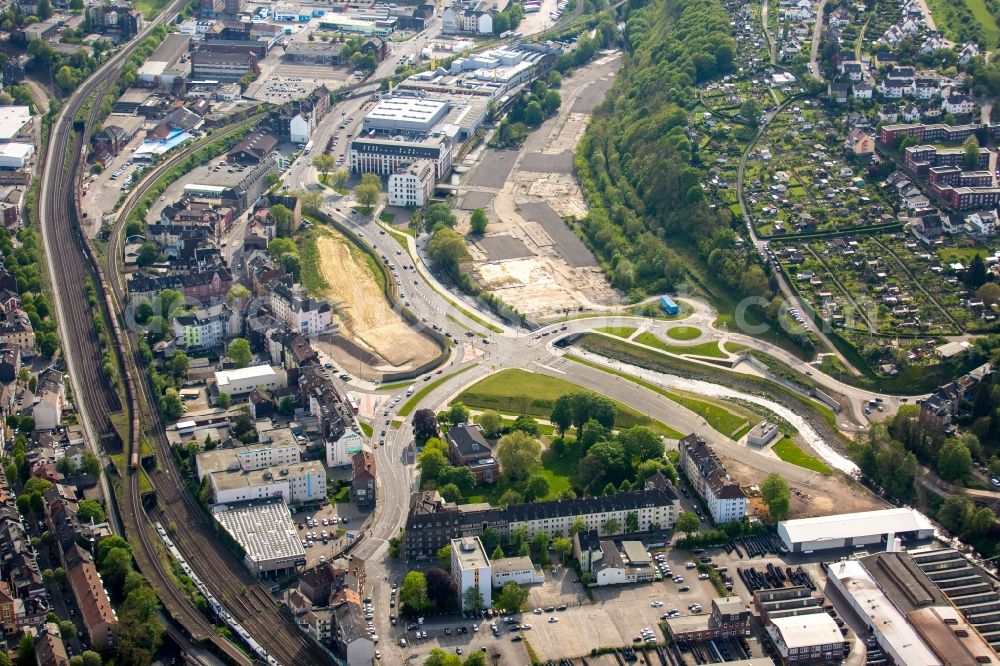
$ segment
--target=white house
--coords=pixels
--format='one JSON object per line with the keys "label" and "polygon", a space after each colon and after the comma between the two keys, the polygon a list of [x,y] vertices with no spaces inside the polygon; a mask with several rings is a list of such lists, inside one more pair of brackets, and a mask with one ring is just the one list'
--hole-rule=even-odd
{"label": "white house", "polygon": [[333,313],[332,309],[327,301],[310,297],[302,285],[279,282],[272,285],[269,294],[270,305],[276,316],[281,319],[295,331],[304,335],[315,334],[327,331],[333,324]]}
{"label": "white house", "polygon": [[942,109],[947,113],[956,114],[969,114],[974,111],[975,105],[971,98],[964,95],[953,94],[943,100],[942,105]]}
{"label": "white house", "polygon": [[864,82],[860,82],[852,85],[852,94],[855,99],[871,99],[873,95],[873,87],[869,84]]}
{"label": "white house", "polygon": [[188,349],[211,349],[222,344],[229,338],[236,337],[240,332],[241,317],[226,304],[219,304],[208,308],[200,309],[192,313],[175,317],[172,323],[173,331],[177,344]]}
{"label": "white house", "polygon": [[959,54],[958,61],[961,64],[967,64],[971,59],[980,55],[980,50],[977,44],[973,42],[969,42],[964,44]]}
{"label": "white house", "polygon": [[56,370],[50,368],[39,375],[35,393],[35,401],[32,407],[32,416],[35,422],[35,430],[51,430],[57,428],[61,423],[61,415],[65,405],[65,392],[62,380],[62,375]]}
{"label": "white house", "polygon": [[327,466],[331,468],[342,467],[346,467],[352,465],[352,457],[357,453],[361,451],[364,445],[364,440],[359,434],[351,430],[346,430],[342,436],[336,440],[326,440],[326,450]]}
{"label": "white house", "polygon": [[681,468],[697,492],[705,501],[716,524],[720,524],[742,520],[747,515],[748,505],[747,496],[737,483],[733,482],[720,461],[705,441],[694,433],[680,440],[679,444]]}
{"label": "white house", "polygon": [[474,588],[479,589],[481,608],[490,608],[492,604],[492,569],[490,561],[479,538],[474,536],[451,540],[451,571],[453,579],[458,588],[458,601],[462,610],[469,610],[466,601],[467,592]]}
{"label": "white house", "polygon": [[301,113],[289,120],[289,128],[290,142],[298,144],[307,144],[313,128],[311,121],[311,116],[307,116]]}
{"label": "white house", "polygon": [[521,556],[491,561],[492,573],[492,587],[501,588],[510,581],[523,586],[544,582],[544,575],[536,569],[530,558],[526,556]]}

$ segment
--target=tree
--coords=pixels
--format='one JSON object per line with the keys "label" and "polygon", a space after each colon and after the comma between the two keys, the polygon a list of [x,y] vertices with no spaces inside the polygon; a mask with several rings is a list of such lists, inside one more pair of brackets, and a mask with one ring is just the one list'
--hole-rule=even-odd
{"label": "tree", "polygon": [[552,548],[560,554],[560,558],[564,561],[573,553],[573,540],[567,537],[556,537],[552,543]]}
{"label": "tree", "polygon": [[772,473],[761,482],[760,489],[764,500],[768,507],[768,511],[772,520],[776,522],[785,519],[789,515],[791,493],[787,482],[778,474]]}
{"label": "tree", "polygon": [[427,589],[428,598],[440,612],[447,612],[457,606],[457,586],[451,578],[449,565],[445,568],[435,566],[429,568],[426,573]]}
{"label": "tree", "polygon": [[550,488],[549,480],[544,476],[540,474],[533,474],[527,481],[524,488],[524,496],[527,501],[538,501],[543,499],[549,494]]}
{"label": "tree", "polygon": [[541,432],[537,420],[532,417],[525,415],[520,415],[515,420],[509,429],[522,431],[534,437],[539,437]]}
{"label": "tree", "polygon": [[425,445],[424,449],[418,457],[418,467],[421,472],[421,480],[424,482],[437,479],[441,471],[448,463],[446,455],[442,451],[437,448],[429,448]]}
{"label": "tree", "polygon": [[996,521],[996,515],[992,509],[984,506],[975,511],[968,523],[966,528],[969,535],[973,537],[977,537],[985,535],[991,531]]}
{"label": "tree", "polygon": [[174,387],[167,388],[160,400],[160,408],[163,415],[167,420],[175,420],[179,418],[183,412],[181,399],[178,392]]}
{"label": "tree", "polygon": [[77,517],[82,523],[87,524],[92,522],[97,523],[103,523],[105,520],[105,514],[103,508],[96,500],[88,499],[86,500],[81,500],[78,505]]}
{"label": "tree", "polygon": [[138,266],[143,267],[150,266],[159,260],[161,256],[159,249],[155,244],[147,242],[141,245],[137,257],[136,262]]}
{"label": "tree", "polygon": [[454,228],[457,223],[457,219],[447,204],[441,203],[435,203],[424,209],[422,213],[423,223],[425,230],[429,233],[433,234],[441,227]]}
{"label": "tree", "polygon": [[459,656],[447,652],[440,648],[433,648],[423,663],[424,666],[462,666],[462,662]]}
{"label": "tree", "polygon": [[502,494],[498,500],[498,505],[502,507],[516,504],[520,504],[524,502],[523,496],[517,491],[512,489],[508,489]]}
{"label": "tree", "polygon": [[17,657],[17,662],[18,666],[31,666],[36,663],[35,658],[34,640],[30,635],[26,634],[21,637],[18,644]]}
{"label": "tree", "polygon": [[74,622],[70,620],[65,620],[57,622],[62,639],[70,639],[76,636],[76,626]]}
{"label": "tree", "polygon": [[227,293],[227,302],[232,303],[242,301],[250,297],[251,295],[250,291],[243,284],[235,283],[230,288]]}
{"label": "tree", "polygon": [[937,471],[944,480],[951,482],[961,482],[968,477],[972,469],[972,458],[968,446],[961,440],[957,438],[947,438],[942,446],[938,458]]}
{"label": "tree", "polygon": [[124,586],[127,575],[132,572],[132,556],[130,550],[116,548],[107,553],[99,569],[102,579],[112,598],[121,601],[124,597]]}
{"label": "tree", "polygon": [[986,267],[981,255],[976,254],[971,261],[969,266],[963,276],[963,280],[966,286],[972,289],[978,289],[986,283],[987,277]]}
{"label": "tree", "polygon": [[413,418],[413,429],[414,437],[418,445],[423,445],[429,438],[438,436],[438,428],[437,419],[435,413],[430,409],[423,408],[415,411]]}
{"label": "tree", "polygon": [[344,187],[349,179],[349,174],[347,170],[343,169],[335,170],[330,177],[330,181],[335,189],[339,189]]}
{"label": "tree", "polygon": [[951,533],[957,535],[962,535],[972,519],[974,512],[974,506],[971,500],[966,496],[954,494],[945,499],[937,514],[938,521]]}
{"label": "tree", "polygon": [[435,558],[442,568],[450,569],[452,556],[452,548],[451,544],[447,544],[437,551]]}
{"label": "tree", "polygon": [[602,492],[602,495],[609,496],[613,495],[617,493],[617,489],[612,482],[607,483]]}
{"label": "tree", "polygon": [[963,159],[965,170],[970,171],[974,171],[979,169],[980,157],[980,144],[974,135],[968,138],[963,145]]}
{"label": "tree", "polygon": [[528,598],[529,591],[512,581],[505,584],[501,590],[500,594],[496,597],[494,605],[498,608],[502,609],[508,613],[516,613],[521,610]]}
{"label": "tree", "polygon": [[443,495],[445,485],[454,485],[459,493],[459,497],[471,494],[475,487],[476,482],[475,475],[469,467],[465,466],[455,466],[445,465],[439,472],[437,478],[438,484]]}
{"label": "tree", "polygon": [[237,368],[244,368],[248,366],[252,359],[252,352],[250,346],[249,341],[244,338],[237,338],[229,343],[227,354]]}
{"label": "tree", "polygon": [[418,571],[410,571],[404,579],[400,594],[400,602],[403,607],[403,612],[412,615],[417,615],[429,608],[429,600],[427,592],[427,584],[425,575]]}
{"label": "tree", "polygon": [[83,652],[82,657],[84,666],[101,666],[103,662],[100,654],[92,650],[87,650]]}
{"label": "tree", "polygon": [[494,410],[486,410],[480,414],[475,418],[475,422],[482,427],[484,434],[487,438],[493,438],[504,428],[504,421],[502,415],[498,412]]}
{"label": "tree", "polygon": [[97,552],[95,556],[98,567],[102,564],[109,553],[115,549],[123,549],[127,551],[131,554],[131,546],[122,537],[116,536],[110,536],[100,541],[97,546]]}
{"label": "tree", "polygon": [[322,153],[315,156],[312,160],[313,165],[323,176],[325,178],[329,172],[333,170],[335,166],[335,159],[331,154]]}
{"label": "tree", "polygon": [[467,655],[461,666],[486,666],[486,654],[481,650],[476,650]]}
{"label": "tree", "polygon": [[601,529],[602,534],[607,535],[615,535],[620,533],[621,527],[620,522],[616,519],[611,518],[603,523]]}
{"label": "tree", "polygon": [[456,275],[460,263],[469,259],[469,254],[463,238],[453,230],[447,227],[439,227],[434,233],[427,247],[428,255],[434,264],[451,275]]}
{"label": "tree", "polygon": [[372,184],[363,182],[354,187],[354,199],[366,210],[366,214],[370,214],[375,205],[378,201],[381,193],[381,188]]}
{"label": "tree", "polygon": [[573,423],[573,399],[571,394],[563,394],[556,399],[550,414],[550,421],[556,428],[560,434],[564,434]]}
{"label": "tree", "polygon": [[586,522],[583,517],[577,517],[572,524],[569,531],[569,536],[575,536],[577,533],[582,532],[587,530]]}
{"label": "tree", "polygon": [[228,409],[231,404],[231,395],[225,392],[220,392],[217,401],[217,407],[224,409]]}
{"label": "tree", "polygon": [[278,409],[279,414],[288,418],[294,415],[295,409],[295,401],[293,397],[287,394],[280,399]]}
{"label": "tree", "polygon": [[747,123],[752,127],[756,127],[759,125],[761,118],[761,107],[754,99],[750,98],[741,105],[740,110],[740,114]]}
{"label": "tree", "polygon": [[465,591],[463,601],[463,609],[467,610],[471,610],[477,613],[484,608],[484,599],[478,585],[474,585]]}
{"label": "tree", "polygon": [[484,550],[493,551],[500,546],[500,535],[498,531],[491,527],[486,527],[480,537],[480,539],[484,547]]}
{"label": "tree", "polygon": [[81,466],[86,473],[96,477],[100,476],[102,469],[102,465],[98,456],[89,450],[84,450],[81,455]]}
{"label": "tree", "polygon": [[477,235],[481,235],[485,233],[489,221],[485,212],[482,208],[476,208],[473,212],[470,219],[470,225],[471,233]]}
{"label": "tree", "polygon": [[439,487],[439,491],[442,497],[445,501],[457,503],[463,499],[463,494],[460,488],[454,483],[449,482]]}
{"label": "tree", "polygon": [[639,524],[638,513],[634,512],[630,512],[626,515],[625,528],[625,532],[631,534],[639,531]]}
{"label": "tree", "polygon": [[[276,204],[270,207],[268,213],[275,225],[275,232],[279,238],[286,240],[291,234],[293,230],[294,214],[289,208],[282,204]],[[294,244],[289,241],[293,253],[297,254]],[[269,245],[267,250],[274,256],[276,256]]]}
{"label": "tree", "polygon": [[492,560],[496,560],[505,558],[506,556],[501,546],[497,545],[492,551],[490,558]]}
{"label": "tree", "polygon": [[507,434],[499,440],[496,450],[496,456],[503,472],[513,483],[526,479],[534,467],[540,462],[541,446],[537,440],[523,432],[518,431]]}
{"label": "tree", "polygon": [[677,531],[684,532],[689,537],[700,529],[700,519],[692,512],[683,511],[679,514],[675,524],[675,528]]}
{"label": "tree", "polygon": [[663,458],[664,448],[662,440],[655,432],[644,426],[635,426],[623,432],[618,436],[629,465],[634,469],[647,460],[659,460]]}
{"label": "tree", "polygon": [[453,425],[457,425],[468,422],[469,418],[469,410],[462,402],[456,402],[452,404],[447,412],[448,416],[448,421]]}
{"label": "tree", "polygon": [[543,117],[543,113],[542,108],[538,101],[532,99],[525,107],[523,114],[524,123],[532,127],[536,127],[541,124]]}

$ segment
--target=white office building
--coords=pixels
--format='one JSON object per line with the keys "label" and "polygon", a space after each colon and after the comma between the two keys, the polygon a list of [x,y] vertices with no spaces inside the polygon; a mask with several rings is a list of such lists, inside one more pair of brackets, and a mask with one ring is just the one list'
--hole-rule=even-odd
{"label": "white office building", "polygon": [[458,587],[458,601],[463,611],[468,609],[466,602],[467,591],[473,588],[477,588],[481,594],[482,608],[490,608],[492,604],[492,569],[491,564],[482,544],[478,537],[465,537],[451,540],[452,560],[451,559],[452,577]]}
{"label": "white office building", "polygon": [[288,465],[283,465],[247,472],[220,471],[210,475],[213,503],[222,504],[272,498],[281,498],[286,503],[310,502],[323,500],[326,496],[326,470],[318,460]]}
{"label": "white office building", "polygon": [[399,171],[390,175],[388,179],[388,205],[398,207],[421,207],[428,204],[434,189],[435,183],[434,166],[431,161],[424,159],[419,159],[407,165]]}
{"label": "white office building", "polygon": [[544,576],[541,571],[537,569],[529,557],[525,556],[520,556],[491,561],[492,575],[492,584],[494,588],[501,588],[510,581],[522,586],[544,582]]}

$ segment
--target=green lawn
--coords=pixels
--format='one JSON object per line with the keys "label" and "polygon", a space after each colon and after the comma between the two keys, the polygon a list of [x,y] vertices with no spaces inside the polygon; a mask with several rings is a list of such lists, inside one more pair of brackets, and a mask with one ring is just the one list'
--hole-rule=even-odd
{"label": "green lawn", "polygon": [[982,247],[961,248],[950,247],[938,249],[938,254],[942,262],[952,263],[958,261],[968,265],[977,254],[984,259],[992,254],[992,250]]}
{"label": "green lawn", "polygon": [[717,341],[711,341],[695,345],[672,345],[665,342],[652,333],[647,331],[640,334],[633,341],[677,355],[696,355],[720,358],[726,358],[726,353],[721,350]]}
{"label": "green lawn", "polygon": [[358,421],[364,435],[369,438],[373,436],[374,431],[372,426],[366,423]]}
{"label": "green lawn", "polygon": [[686,394],[673,392],[665,390],[662,394],[705,419],[709,426],[726,436],[737,440],[742,432],[753,425],[746,416],[732,412],[713,402],[707,400],[696,398]]}
{"label": "green lawn", "polygon": [[390,224],[394,223],[395,218],[395,214],[389,213],[384,211],[379,214],[379,219],[383,222]]}
{"label": "green lawn", "polygon": [[395,391],[407,388],[409,386],[415,382],[411,379],[410,381],[406,381],[387,384],[383,384],[377,387],[377,390],[382,391]]}
{"label": "green lawn", "polygon": [[336,503],[344,503],[349,502],[350,485],[347,485],[340,487],[333,497],[332,501]]}
{"label": "green lawn", "polygon": [[780,459],[786,462],[827,475],[831,474],[832,470],[823,461],[801,449],[798,445],[787,437],[782,439],[774,445],[773,449]]}
{"label": "green lawn", "polygon": [[168,4],[168,0],[136,0],[133,4],[136,9],[142,11],[144,20],[148,21],[156,17]]}
{"label": "green lawn", "polygon": [[[576,477],[579,458],[576,447],[569,445],[562,457],[558,458],[549,455],[547,450],[543,451],[541,467],[537,471],[549,481],[549,493],[543,498],[539,498],[534,501],[550,500],[558,498],[560,494],[578,484]],[[464,499],[468,503],[486,502],[495,506],[501,496],[511,487],[503,475],[496,484],[477,486],[473,494]]]}
{"label": "green lawn", "polygon": [[724,342],[723,346],[725,350],[731,353],[738,354],[749,348],[746,346],[738,343],[732,342]]}
{"label": "green lawn", "polygon": [[[587,390],[582,387],[564,380],[517,369],[506,369],[478,382],[461,393],[457,399],[472,409],[494,409],[502,412],[548,418],[555,400],[565,393]],[[684,435],[665,424],[656,421],[615,400],[617,411],[616,428],[627,428],[637,425],[647,426],[668,438],[679,439]]]}
{"label": "green lawn", "polygon": [[627,338],[636,331],[636,327],[629,327],[621,326],[619,327],[603,327],[595,329],[596,331],[612,335],[623,338]]}
{"label": "green lawn", "polygon": [[678,326],[667,329],[666,334],[668,338],[684,341],[695,339],[701,335],[701,331],[699,328],[692,326]]}
{"label": "green lawn", "polygon": [[421,400],[435,388],[444,382],[477,366],[473,365],[469,365],[451,374],[442,376],[435,380],[427,383],[423,387],[416,391],[412,397],[404,403],[397,413],[398,416],[404,417],[410,414],[419,402]]}

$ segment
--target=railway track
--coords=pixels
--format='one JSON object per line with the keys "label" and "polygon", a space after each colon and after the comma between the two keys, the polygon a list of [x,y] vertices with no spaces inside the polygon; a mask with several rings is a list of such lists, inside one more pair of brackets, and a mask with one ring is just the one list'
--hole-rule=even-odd
{"label": "railway track", "polygon": [[[198,575],[216,597],[268,652],[283,665],[328,663],[332,660],[327,652],[303,633],[278,607],[268,592],[218,540],[211,519],[186,485],[174,462],[156,406],[157,401],[147,380],[132,381],[132,377],[149,378],[146,374],[134,370],[142,367],[135,331],[121,329],[122,347],[130,370],[127,384],[133,392],[134,414],[140,415],[145,428],[139,429],[139,417],[132,420],[135,431],[130,438],[136,448],[144,432],[156,451],[159,469],[148,475],[156,494],[160,513],[158,521],[179,527],[170,536]],[[119,212],[114,223],[105,260],[109,279],[105,282],[110,310],[120,313],[124,311],[124,285],[119,274],[119,261],[123,226],[133,207],[139,203],[158,177],[199,148],[196,144],[170,159],[147,176]],[[251,118],[211,138],[225,136],[255,123],[260,119]],[[132,474],[131,495],[134,502],[139,502],[138,475]]]}
{"label": "railway track", "polygon": [[[83,418],[89,419],[93,434],[100,437],[119,434],[111,418],[130,414],[127,441],[129,452],[137,451],[139,431],[133,380],[128,370],[124,374],[125,405],[113,380],[102,369],[100,345],[93,324],[95,315],[100,314],[111,322],[111,346],[120,368],[127,368],[120,328],[94,248],[81,231],[79,216],[78,184],[84,163],[85,143],[100,114],[100,102],[117,78],[126,59],[147,34],[143,33],[105,64],[71,97],[53,128],[43,171],[40,217],[49,273],[55,294],[61,340]],[[137,564],[153,586],[168,613],[177,620],[194,639],[211,641],[218,652],[237,665],[254,663],[234,645],[219,635],[211,624],[178,589],[147,532],[148,522],[142,509],[136,470],[129,470],[129,499],[122,514],[126,533],[132,543]],[[103,296],[93,312],[88,301],[85,284],[89,277]],[[91,97],[94,101],[88,118],[78,123],[74,120]],[[174,16],[184,1],[178,0],[159,20]]]}

